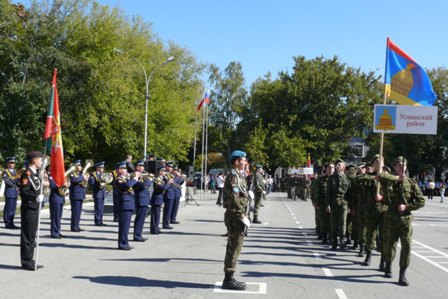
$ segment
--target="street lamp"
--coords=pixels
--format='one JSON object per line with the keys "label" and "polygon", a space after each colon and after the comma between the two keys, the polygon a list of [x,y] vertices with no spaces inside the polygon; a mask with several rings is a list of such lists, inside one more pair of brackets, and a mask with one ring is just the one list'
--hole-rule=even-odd
{"label": "street lamp", "polygon": [[[151,79],[155,72],[163,66],[170,62],[174,60],[174,56],[170,56],[170,57],[166,59],[163,63],[154,68],[148,76],[146,70],[144,66],[138,59],[134,57],[129,57],[138,63],[142,69],[144,73],[145,79],[145,89],[146,87],[145,96],[145,115],[144,148],[144,154],[143,158],[146,159],[147,151],[148,119],[148,104],[150,96],[149,93],[149,83]],[[120,49],[114,49],[115,52],[122,54],[124,54],[124,52]]]}

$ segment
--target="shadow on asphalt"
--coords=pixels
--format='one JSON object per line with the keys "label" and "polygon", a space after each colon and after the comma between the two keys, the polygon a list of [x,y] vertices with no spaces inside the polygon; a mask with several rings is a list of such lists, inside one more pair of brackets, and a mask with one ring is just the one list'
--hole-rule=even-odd
{"label": "shadow on asphalt", "polygon": [[159,262],[163,263],[168,262],[183,263],[187,263],[191,264],[193,262],[198,262],[203,263],[201,262],[216,263],[223,263],[223,261],[221,260],[204,259],[200,258],[131,258],[129,259],[102,259],[102,261],[112,261],[133,262]]}
{"label": "shadow on asphalt", "polygon": [[154,280],[139,277],[123,276],[99,276],[95,277],[81,276],[75,276],[72,278],[79,279],[85,279],[91,282],[95,283],[113,285],[117,286],[134,287],[149,287],[172,288],[183,288],[206,289],[210,289],[214,288],[214,285],[206,284],[194,283],[178,281]]}
{"label": "shadow on asphalt", "polygon": [[116,247],[111,247],[95,246],[75,245],[71,244],[57,243],[41,243],[40,246],[45,247],[51,247],[55,248],[57,247],[75,249],[84,249],[88,250],[92,249],[103,250],[117,250],[118,252],[118,248]]}
{"label": "shadow on asphalt", "polygon": [[0,264],[0,269],[11,270],[21,270],[23,269],[19,266],[5,265]]}
{"label": "shadow on asphalt", "polygon": [[216,220],[200,219],[196,219],[192,221],[199,222],[209,222],[220,223],[224,223],[224,221],[222,220]]}

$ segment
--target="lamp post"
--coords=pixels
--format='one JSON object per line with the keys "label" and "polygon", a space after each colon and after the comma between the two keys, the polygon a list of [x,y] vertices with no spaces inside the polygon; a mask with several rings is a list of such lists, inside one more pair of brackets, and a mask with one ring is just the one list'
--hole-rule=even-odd
{"label": "lamp post", "polygon": [[[130,58],[132,59],[138,63],[142,69],[144,73],[145,79],[145,115],[144,136],[144,153],[143,158],[146,159],[147,151],[148,128],[148,104],[150,96],[149,91],[149,83],[151,79],[155,72],[163,66],[170,62],[174,60],[174,56],[170,56],[170,57],[166,59],[163,63],[154,68],[148,76],[146,70],[144,66],[137,58],[133,57]],[[114,49],[115,52],[122,54],[124,54],[123,50],[118,49]]]}

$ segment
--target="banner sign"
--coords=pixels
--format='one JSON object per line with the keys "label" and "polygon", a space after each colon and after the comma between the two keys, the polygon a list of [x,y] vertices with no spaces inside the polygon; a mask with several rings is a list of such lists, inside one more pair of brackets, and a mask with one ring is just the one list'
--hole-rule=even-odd
{"label": "banner sign", "polygon": [[288,170],[288,174],[292,174],[307,175],[312,175],[314,169],[311,167],[304,167],[302,168],[289,168]]}
{"label": "banner sign", "polygon": [[413,134],[437,135],[437,120],[438,110],[437,106],[419,106],[397,105],[375,105],[374,110],[374,133]]}

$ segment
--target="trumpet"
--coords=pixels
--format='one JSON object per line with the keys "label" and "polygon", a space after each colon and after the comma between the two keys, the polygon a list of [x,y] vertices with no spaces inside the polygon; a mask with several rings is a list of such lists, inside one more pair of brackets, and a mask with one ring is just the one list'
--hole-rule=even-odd
{"label": "trumpet", "polygon": [[[84,177],[88,169],[94,165],[94,162],[92,160],[88,159],[85,162],[85,166],[82,171],[82,174]],[[87,187],[87,183],[88,182],[84,181],[80,184],[84,187]]]}
{"label": "trumpet", "polygon": [[147,179],[154,180],[155,175],[151,173],[145,172],[147,171],[142,171],[140,177],[143,180]]}

